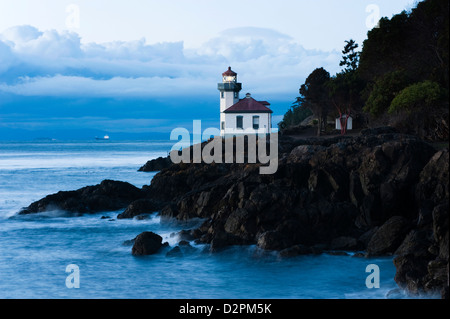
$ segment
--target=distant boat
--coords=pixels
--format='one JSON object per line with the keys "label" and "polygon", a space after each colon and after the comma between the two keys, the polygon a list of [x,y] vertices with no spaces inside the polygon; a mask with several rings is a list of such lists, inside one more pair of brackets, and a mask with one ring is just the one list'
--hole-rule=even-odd
{"label": "distant boat", "polygon": [[97,137],[94,139],[99,140],[108,140],[111,138],[107,135],[103,136],[105,137]]}

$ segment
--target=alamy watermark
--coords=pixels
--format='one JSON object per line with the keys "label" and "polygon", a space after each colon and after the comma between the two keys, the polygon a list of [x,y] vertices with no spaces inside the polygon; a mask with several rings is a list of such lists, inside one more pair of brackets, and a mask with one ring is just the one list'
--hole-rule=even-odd
{"label": "alamy watermark", "polygon": [[376,288],[380,288],[380,270],[378,265],[374,264],[368,264],[366,268],[366,273],[370,273],[366,278],[366,279],[365,283],[367,288],[371,289]]}
{"label": "alamy watermark", "polygon": [[66,13],[68,14],[65,21],[65,24],[68,29],[79,29],[80,27],[80,9],[79,5],[75,4],[70,4],[66,6]]}
{"label": "alamy watermark", "polygon": [[[207,128],[202,132],[200,120],[193,120],[193,136],[192,141],[190,132],[185,128],[176,128],[171,131],[170,139],[179,141],[171,148],[170,155],[171,161],[176,164],[181,163],[235,163],[241,164],[246,163],[259,163],[264,164],[259,167],[260,174],[274,174],[278,169],[278,133],[262,134],[254,133],[250,130],[247,131],[243,130],[238,134],[231,134],[220,137],[220,130],[216,128]],[[209,140],[208,144],[201,144],[205,140]]]}
{"label": "alamy watermark", "polygon": [[380,14],[380,7],[376,4],[370,4],[366,6],[366,13],[370,13],[369,14],[366,19],[365,23],[367,28],[371,29],[379,27],[379,21],[381,17]]}
{"label": "alamy watermark", "polygon": [[80,270],[78,265],[74,264],[69,264],[66,268],[66,273],[70,273],[69,274],[66,278],[65,285],[66,283],[66,287],[70,289],[75,288],[80,288]]}

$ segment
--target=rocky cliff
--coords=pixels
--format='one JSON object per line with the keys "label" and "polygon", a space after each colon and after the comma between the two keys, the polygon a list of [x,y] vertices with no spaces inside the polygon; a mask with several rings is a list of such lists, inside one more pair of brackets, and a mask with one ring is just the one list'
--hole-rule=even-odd
{"label": "rocky cliff", "polygon": [[200,164],[184,163],[167,165],[167,161],[158,160],[158,165],[165,162],[164,168],[153,177],[150,185],[139,190],[122,183],[110,181],[73,192],[63,192],[48,196],[24,209],[22,213],[38,212],[50,206],[73,211],[88,212],[99,211],[101,203],[96,204],[91,194],[107,205],[103,208],[116,208],[122,205],[125,210],[117,218],[131,218],[140,214],[159,211],[162,217],[183,220],[201,218],[205,220],[199,228],[182,231],[182,238],[208,244],[214,252],[231,245],[255,244],[264,250],[277,250],[283,256],[322,252],[324,250],[345,250],[364,251],[366,256],[393,255],[397,272],[395,278],[399,286],[413,293],[430,292],[441,292],[443,297],[448,297],[448,149],[437,151],[430,145],[416,137],[397,133],[388,128],[364,130],[360,136],[301,139],[282,135],[279,140],[279,156],[277,173],[270,175],[259,175],[259,164]]}
{"label": "rocky cliff", "polygon": [[213,252],[230,245],[255,244],[265,250],[278,250],[282,256],[319,252],[323,250],[364,250],[367,256],[394,255],[397,272],[395,279],[399,285],[413,293],[442,291],[444,297],[448,290],[448,149],[438,151],[417,137],[397,133],[388,128],[363,131],[361,135],[356,137],[311,138],[304,140],[285,136],[280,139],[278,171],[272,175],[260,175],[257,164],[176,164],[164,169],[154,177],[147,190],[151,198],[168,203],[160,210],[163,217],[185,220],[198,217],[206,219],[202,226],[184,233],[202,243],[209,243]]}

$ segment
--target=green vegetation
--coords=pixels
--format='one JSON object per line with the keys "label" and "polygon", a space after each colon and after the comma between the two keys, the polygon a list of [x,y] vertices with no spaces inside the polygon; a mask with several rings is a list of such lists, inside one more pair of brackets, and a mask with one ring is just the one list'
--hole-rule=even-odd
{"label": "green vegetation", "polygon": [[282,121],[279,124],[280,128],[284,129],[284,128],[297,125],[304,121],[307,118],[312,115],[312,111],[308,108],[302,106],[303,101],[299,98],[298,97],[291,107],[285,114]]}
{"label": "green vegetation", "polygon": [[367,88],[367,90],[370,90],[370,94],[364,105],[363,110],[371,115],[375,117],[379,116],[387,111],[390,107],[392,101],[397,94],[411,82],[407,77],[404,71],[399,70],[397,71],[389,72],[379,77],[372,86]]}
{"label": "green vegetation", "polygon": [[331,77],[324,68],[316,68],[301,86],[295,107],[288,111],[279,127],[297,125],[302,118],[299,114],[305,114],[304,109],[309,109],[319,121],[318,134],[322,132],[327,116],[350,114],[355,118],[364,119],[363,124],[368,123],[373,126],[387,124],[431,140],[448,140],[449,88],[449,0],[425,0],[418,3],[416,7],[409,12],[404,11],[390,18],[381,18],[378,26],[369,31],[360,51],[356,42],[352,40],[345,41],[341,63],[342,71]]}
{"label": "green vegetation", "polygon": [[409,86],[404,89],[393,99],[388,111],[389,113],[393,113],[396,111],[406,110],[409,113],[423,109],[425,111],[431,111],[435,105],[439,105],[443,96],[440,87],[438,83],[427,80],[423,82],[417,83]]}
{"label": "green vegetation", "polygon": [[330,79],[330,74],[323,68],[318,68],[311,73],[308,77],[303,85],[301,86],[299,91],[303,98],[303,107],[310,109],[318,121],[318,130],[317,135],[320,135],[322,130],[325,128],[326,120],[328,115],[329,107],[329,91],[326,85]]}

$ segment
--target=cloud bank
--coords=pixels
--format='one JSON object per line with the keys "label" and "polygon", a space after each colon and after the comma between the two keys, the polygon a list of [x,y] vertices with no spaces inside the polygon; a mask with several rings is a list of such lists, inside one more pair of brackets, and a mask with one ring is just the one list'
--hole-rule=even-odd
{"label": "cloud bank", "polygon": [[10,28],[0,33],[0,92],[21,96],[78,97],[137,98],[151,98],[209,96],[217,95],[216,85],[220,80],[221,73],[230,65],[239,75],[245,90],[264,93],[266,99],[272,99],[271,95],[291,100],[296,96],[299,86],[314,68],[323,66],[331,73],[338,71],[340,53],[306,50],[288,36],[270,29],[248,27],[225,30],[196,49],[185,49],[182,42],[148,44],[145,39],[125,42],[121,41],[105,43],[83,43],[77,33],[66,31],[40,30],[28,25]]}

